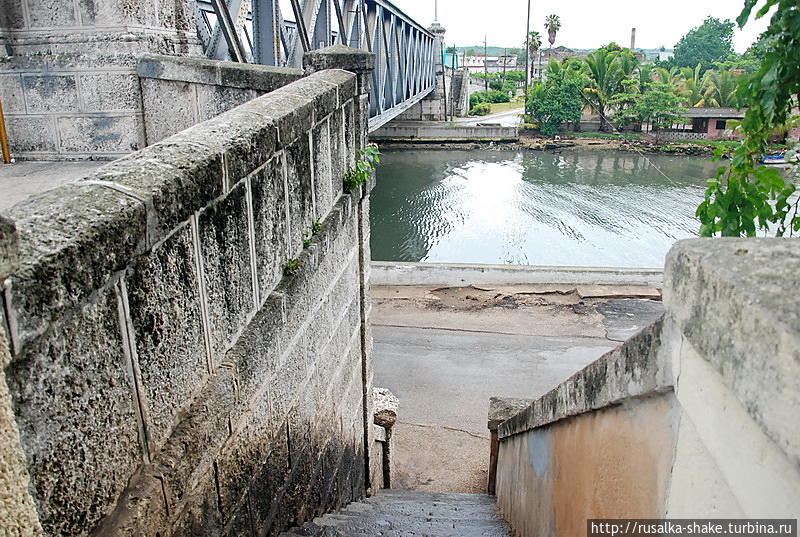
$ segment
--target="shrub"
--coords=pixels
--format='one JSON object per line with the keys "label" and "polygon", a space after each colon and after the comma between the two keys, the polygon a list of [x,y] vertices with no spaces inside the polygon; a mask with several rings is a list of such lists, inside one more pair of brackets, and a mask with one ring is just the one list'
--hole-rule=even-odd
{"label": "shrub", "polygon": [[482,116],[487,115],[491,113],[491,108],[490,104],[486,103],[477,103],[470,111],[470,115]]}

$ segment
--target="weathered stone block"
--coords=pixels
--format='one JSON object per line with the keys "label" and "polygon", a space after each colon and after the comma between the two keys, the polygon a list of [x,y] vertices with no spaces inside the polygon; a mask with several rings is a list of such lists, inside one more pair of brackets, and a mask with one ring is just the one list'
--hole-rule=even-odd
{"label": "weathered stone block", "polygon": [[8,134],[12,153],[54,153],[58,150],[54,124],[51,117],[12,116],[6,118]]}
{"label": "weathered stone block", "polygon": [[154,458],[154,466],[164,475],[165,487],[171,512],[179,510],[181,504],[203,487],[204,474],[213,468],[214,457],[230,433],[230,424],[229,417],[235,401],[235,376],[230,368],[219,368],[194,399],[190,407],[183,412],[162,449]]}
{"label": "weathered stone block", "polygon": [[319,221],[324,220],[334,204],[334,189],[332,171],[332,153],[330,129],[330,122],[326,120],[314,128],[312,132],[314,167],[313,165],[314,179],[314,185],[315,219]]}
{"label": "weathered stone block", "polygon": [[222,152],[218,146],[208,145],[202,139],[194,140],[191,133],[163,141],[110,163],[94,174],[88,176],[87,180],[114,182],[149,200],[152,204],[155,237],[150,237],[151,241],[167,234],[197,211],[222,194],[223,186],[222,177],[223,173]]}
{"label": "weathered stone block", "polygon": [[6,371],[9,388],[12,395],[23,448],[27,456],[34,494],[39,501],[42,525],[47,535],[86,535],[113,507],[142,458],[132,384],[122,347],[117,301],[113,291],[106,289],[97,294],[94,301],[77,308],[66,321],[52,326],[50,331],[25,346]]}
{"label": "weathered stone block", "polygon": [[[281,422],[274,421],[269,398],[265,392],[262,397],[254,401],[250,413],[245,416],[239,428],[225,445],[217,461],[219,475],[220,505],[227,518],[236,511],[236,507],[247,491],[251,489],[251,482],[269,470],[270,465],[274,466],[277,462],[268,460],[285,450],[286,440],[286,429]],[[288,467],[288,462],[284,460],[280,465]],[[272,482],[273,489],[280,484]],[[268,478],[274,481],[274,475]],[[283,444],[284,448],[279,447]]]}
{"label": "weathered stone block", "polygon": [[260,92],[270,92],[302,78],[303,74],[302,70],[290,68],[249,64],[233,64],[229,62],[220,62],[220,85],[243,88],[251,88]]}
{"label": "weathered stone block", "polygon": [[128,300],[148,420],[147,427],[151,451],[156,451],[165,441],[180,410],[188,406],[192,395],[202,384],[208,375],[208,369],[201,311],[200,280],[197,272],[191,227],[187,225],[175,232],[170,238],[146,255],[139,257],[130,268],[127,278]]}
{"label": "weathered stone block", "polygon": [[131,484],[125,491],[120,499],[114,512],[94,531],[94,535],[102,535],[106,537],[149,537],[155,535],[168,535],[169,521],[167,504],[160,476],[154,475],[151,467],[146,466],[142,473],[134,477]]}
{"label": "weathered stone block", "polygon": [[266,118],[251,107],[245,104],[202,123],[181,134],[177,138],[212,140],[220,146],[224,152],[228,186],[234,184],[254,171],[273,158],[278,136],[275,124],[270,118]]}
{"label": "weathered stone block", "polygon": [[235,344],[226,355],[226,361],[235,367],[237,372],[239,400],[237,418],[253,404],[256,396],[267,397],[263,390],[278,370],[281,351],[279,334],[283,321],[284,300],[282,296],[273,293],[266,301],[264,305],[250,322]]}
{"label": "weathered stone block", "polygon": [[283,93],[271,92],[249,102],[242,106],[242,110],[258,114],[262,117],[275,123],[278,132],[277,137],[279,148],[286,148],[294,143],[299,138],[306,137],[313,124],[314,110],[314,101],[312,97],[296,95],[291,93]]}
{"label": "weathered stone block", "polygon": [[4,2],[3,9],[0,13],[0,28],[17,30],[25,28],[25,22],[22,4],[22,0],[8,0]]}
{"label": "weathered stone block", "polygon": [[[265,534],[274,535],[280,531],[288,529],[288,525],[281,525],[278,520],[278,509],[284,498],[281,493],[289,474],[291,466],[285,424],[282,424],[272,443],[270,452],[261,466],[256,470],[249,485],[249,498],[254,525],[258,534]],[[273,531],[268,531],[271,527]]]}
{"label": "weathered stone block", "polygon": [[314,122],[320,122],[334,110],[339,105],[338,92],[339,83],[345,80],[350,80],[354,78],[352,74],[341,72],[337,73],[332,71],[317,73],[294,82],[277,90],[273,93],[280,95],[293,95],[313,100]]}
{"label": "weathered stone block", "polygon": [[193,85],[187,83],[141,78],[141,82],[145,127],[147,135],[147,144],[151,145],[191,126],[197,123],[198,117],[195,90]]}
{"label": "weathered stone block", "polygon": [[332,169],[332,176],[333,198],[337,199],[343,188],[343,179],[346,172],[350,165],[350,158],[346,141],[344,111],[345,107],[343,106],[336,109],[331,117],[330,122],[331,155]]}
{"label": "weathered stone block", "polygon": [[96,290],[107,284],[110,274],[124,267],[142,244],[146,231],[146,216],[143,204],[124,194],[96,185],[68,185],[47,192],[16,205],[7,212],[8,216],[15,222],[19,238],[21,268],[11,277],[12,286],[10,307],[15,313],[17,336],[22,343],[42,332],[68,309],[83,302]]}
{"label": "weathered stone block", "polygon": [[107,116],[103,117],[57,117],[57,125],[60,141],[60,148],[63,152],[74,153],[99,153],[126,154],[144,147],[144,135],[142,123],[138,116]]}
{"label": "weathered stone block", "polygon": [[301,136],[285,150],[288,191],[290,241],[289,242],[289,256],[293,258],[302,247],[303,236],[310,230],[314,220],[314,211],[312,194],[313,184],[313,179],[311,175],[311,155],[308,136]]}
{"label": "weathered stone block", "polygon": [[253,211],[253,220],[255,249],[256,275],[261,299],[267,297],[283,276],[283,268],[289,258],[289,244],[287,214],[287,203],[282,159],[274,157],[262,170],[251,176],[250,183]]}
{"label": "weathered stone block", "polygon": [[355,73],[361,73],[372,71],[375,66],[375,56],[367,51],[353,48],[338,44],[332,46],[306,53],[303,58],[303,63],[304,69],[307,73],[311,73],[319,71],[335,69],[341,69]]}
{"label": "weathered stone block", "polygon": [[382,427],[391,427],[396,423],[399,407],[399,400],[387,389],[374,387],[372,392],[373,400],[373,407],[374,423]]}
{"label": "weathered stone block", "polygon": [[199,240],[202,258],[210,329],[210,339],[212,354],[218,358],[233,343],[235,335],[245,326],[248,317],[256,307],[253,292],[253,278],[250,255],[250,245],[248,227],[247,190],[244,183],[240,183],[225,197],[201,212],[198,217]]}
{"label": "weathered stone block", "polygon": [[79,83],[83,99],[84,111],[91,112],[118,111],[138,111],[140,100],[138,79],[133,74],[103,73],[83,74],[78,76]]}
{"label": "weathered stone block", "polygon": [[76,79],[74,75],[25,75],[22,77],[28,113],[40,113],[64,111],[78,111],[78,100]]}
{"label": "weathered stone block", "polygon": [[[19,254],[18,239],[15,225],[12,221],[0,214],[0,282],[17,270],[19,263]],[[0,361],[0,369],[6,365]]]}
{"label": "weathered stone block", "polygon": [[191,492],[191,496],[187,498],[186,506],[175,515],[176,520],[169,533],[170,537],[189,537],[221,535],[224,526],[217,503],[214,470],[210,469],[202,478],[196,489]]}
{"label": "weathered stone block", "polygon": [[2,95],[2,103],[4,114],[24,114],[26,112],[22,82],[22,76],[18,74],[0,74],[0,95]]}
{"label": "weathered stone block", "polygon": [[173,29],[184,31],[195,31],[193,21],[193,3],[189,0],[159,0],[156,2],[159,25],[164,28]]}
{"label": "weathered stone block", "polygon": [[271,407],[275,421],[282,422],[287,419],[291,409],[306,380],[308,373],[308,366],[304,356],[294,353],[289,356],[276,375],[271,381],[268,393],[271,400]]}
{"label": "weathered stone block", "polygon": [[32,28],[46,28],[68,26],[77,26],[77,21],[75,7],[72,3],[65,5],[61,0],[26,0],[27,4],[30,23]]}
{"label": "weathered stone block", "polygon": [[30,479],[25,457],[20,444],[19,431],[15,420],[11,397],[6,382],[4,368],[11,359],[8,339],[3,325],[0,325],[0,470],[0,506],[0,527],[5,535],[14,535],[22,537],[37,537],[43,535],[35,505],[28,491]]}
{"label": "weathered stone block", "polygon": [[247,102],[256,97],[257,93],[253,90],[220,86],[198,85],[195,89],[197,97],[198,120],[203,121],[207,120]]}

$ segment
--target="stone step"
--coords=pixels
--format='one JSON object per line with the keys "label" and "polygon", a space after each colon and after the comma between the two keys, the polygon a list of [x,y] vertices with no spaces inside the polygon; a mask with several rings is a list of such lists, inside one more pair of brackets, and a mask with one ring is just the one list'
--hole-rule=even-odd
{"label": "stone step", "polygon": [[493,498],[486,495],[391,490],[382,492],[375,496],[353,503],[338,511],[321,516],[299,528],[283,533],[280,537],[500,537],[510,536],[508,525],[496,510]]}

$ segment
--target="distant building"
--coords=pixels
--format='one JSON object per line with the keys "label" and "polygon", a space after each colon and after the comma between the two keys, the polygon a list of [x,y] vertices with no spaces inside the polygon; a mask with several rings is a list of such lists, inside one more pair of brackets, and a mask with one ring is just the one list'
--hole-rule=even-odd
{"label": "distant building", "polygon": [[478,55],[465,57],[464,66],[468,69],[470,73],[480,73],[487,72],[491,73],[524,69],[524,68],[518,65],[516,56],[512,55],[502,56],[489,56]]}
{"label": "distant building", "polygon": [[739,137],[731,125],[731,121],[738,121],[744,118],[746,110],[738,110],[734,108],[700,107],[689,108],[681,115],[687,120],[687,124],[678,126],[658,133],[660,138],[693,140],[691,139],[712,140],[734,139]]}

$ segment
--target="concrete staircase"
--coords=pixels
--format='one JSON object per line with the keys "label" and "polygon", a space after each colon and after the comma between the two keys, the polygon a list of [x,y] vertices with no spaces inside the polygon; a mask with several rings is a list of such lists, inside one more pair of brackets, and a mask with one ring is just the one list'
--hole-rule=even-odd
{"label": "concrete staircase", "polygon": [[299,536],[316,537],[510,537],[509,526],[497,511],[493,497],[482,494],[462,494],[391,490],[386,490],[371,498],[352,503],[339,511],[319,517],[304,526],[283,533],[278,537],[295,537]]}

